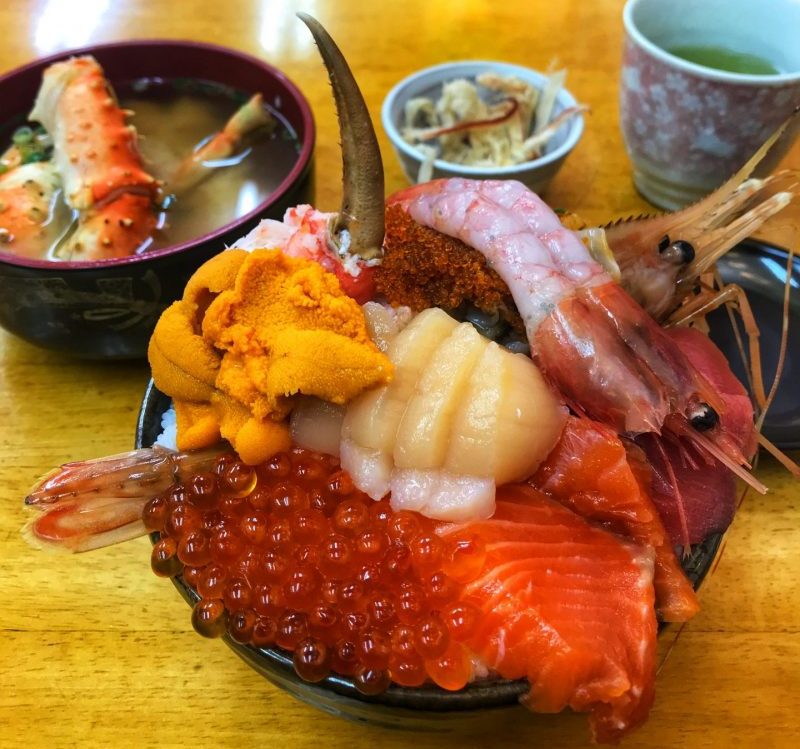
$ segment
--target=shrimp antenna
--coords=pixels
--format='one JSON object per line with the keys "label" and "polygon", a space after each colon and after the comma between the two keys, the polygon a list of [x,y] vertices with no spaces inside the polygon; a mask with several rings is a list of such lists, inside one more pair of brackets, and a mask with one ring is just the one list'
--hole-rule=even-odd
{"label": "shrimp antenna", "polygon": [[[337,250],[347,250],[367,260],[381,256],[384,233],[384,173],[377,137],[363,96],[341,51],[319,21],[305,13],[300,12],[296,15],[306,24],[315,40],[329,76],[333,91],[339,124],[343,164],[343,195],[341,209],[331,231],[330,239]],[[349,246],[343,235],[344,230],[349,233]]]}

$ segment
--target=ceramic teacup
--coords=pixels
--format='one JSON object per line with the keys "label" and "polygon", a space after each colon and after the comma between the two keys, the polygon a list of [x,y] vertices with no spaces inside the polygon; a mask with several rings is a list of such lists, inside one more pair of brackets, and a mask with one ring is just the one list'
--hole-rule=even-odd
{"label": "ceramic teacup", "polygon": [[[628,0],[622,15],[626,32],[621,77],[621,123],[626,146],[633,165],[636,188],[649,200],[662,208],[675,209],[701,198],[733,174],[800,103],[800,1],[791,0]],[[771,73],[734,72],[692,62],[678,55],[687,49],[703,52],[715,65],[714,50],[728,50],[735,60],[733,67],[746,68],[754,58],[775,68]],[[791,137],[784,137],[761,169],[770,169],[791,145]]]}

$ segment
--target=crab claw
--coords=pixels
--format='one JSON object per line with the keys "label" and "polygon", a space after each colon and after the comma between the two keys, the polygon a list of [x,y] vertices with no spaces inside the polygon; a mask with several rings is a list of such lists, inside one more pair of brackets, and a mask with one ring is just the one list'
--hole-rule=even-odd
{"label": "crab claw", "polygon": [[323,26],[310,15],[301,12],[296,15],[307,25],[316,42],[330,78],[339,121],[343,164],[343,196],[341,209],[330,230],[329,240],[338,253],[346,251],[367,260],[380,257],[384,234],[384,174],[379,146],[366,104],[350,69],[340,50]]}

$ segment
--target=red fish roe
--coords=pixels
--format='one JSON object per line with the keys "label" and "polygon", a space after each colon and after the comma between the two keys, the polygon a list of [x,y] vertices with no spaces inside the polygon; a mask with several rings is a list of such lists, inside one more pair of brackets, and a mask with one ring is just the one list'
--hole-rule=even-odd
{"label": "red fish roe", "polygon": [[183,568],[183,564],[179,560],[177,552],[178,546],[176,540],[170,537],[162,537],[153,547],[151,554],[151,568],[156,575],[164,577],[171,577],[179,574]]}
{"label": "red fish roe", "polygon": [[296,671],[300,677],[307,681],[314,682],[320,681],[326,677],[330,670],[330,654],[327,646],[321,640],[311,637],[300,642],[294,652],[293,663]]}
{"label": "red fish roe", "polygon": [[147,503],[142,517],[148,529],[162,533],[151,554],[153,571],[160,576],[182,575],[201,597],[192,614],[193,627],[206,638],[226,634],[237,642],[258,647],[279,647],[292,651],[295,670],[302,679],[318,683],[332,671],[350,677],[363,694],[380,694],[391,682],[412,688],[431,680],[445,689],[460,689],[471,679],[471,657],[463,645],[477,627],[478,609],[461,599],[463,585],[479,575],[486,553],[479,541],[468,536],[443,541],[436,533],[437,523],[411,511],[393,512],[387,501],[375,502],[358,490],[334,458],[295,447],[253,469],[231,454],[221,456],[211,471],[197,474]]}

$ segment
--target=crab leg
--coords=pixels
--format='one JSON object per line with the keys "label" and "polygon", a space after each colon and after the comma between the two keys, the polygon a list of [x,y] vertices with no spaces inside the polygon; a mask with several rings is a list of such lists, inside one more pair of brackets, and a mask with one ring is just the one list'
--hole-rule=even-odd
{"label": "crab leg", "polygon": [[275,125],[275,120],[264,106],[262,94],[256,94],[241,107],[236,112],[228,121],[220,132],[215,134],[196,150],[178,166],[175,172],[167,181],[170,192],[182,193],[202,181],[213,173],[214,166],[209,166],[207,162],[220,160],[229,158],[239,150],[245,138],[254,131]]}
{"label": "crab leg", "polygon": [[349,67],[337,45],[318,21],[306,13],[297,13],[298,17],[307,25],[317,44],[330,78],[340,125],[343,172],[343,196],[341,209],[331,230],[330,241],[338,248],[347,247],[349,238],[349,251],[366,260],[380,257],[384,233],[384,175],[379,146],[366,104]]}
{"label": "crab leg", "polygon": [[370,301],[375,295],[375,278],[383,253],[384,221],[383,174],[379,148],[369,115],[356,83],[340,51],[317,21],[306,14],[297,14],[312,31],[329,74],[336,103],[343,158],[343,197],[341,210],[337,213],[324,213],[307,206],[298,206],[287,210],[283,222],[265,219],[233,245],[240,248],[279,247],[287,255],[314,260],[336,275],[344,291],[360,303]]}
{"label": "crab leg", "polygon": [[86,210],[122,191],[140,193],[156,198],[159,188],[156,180],[145,171],[137,148],[135,129],[126,123],[126,112],[117,105],[98,62],[90,57],[78,57],[54,64],[46,70],[30,119],[41,123],[52,137],[54,145],[54,161],[64,183],[66,199],[70,206],[79,210]]}
{"label": "crab leg", "polygon": [[97,61],[88,56],[69,59],[50,66],[45,72],[30,119],[41,123],[53,139],[53,163],[61,179],[67,205],[80,212],[77,231],[59,250],[60,258],[72,260],[94,260],[133,254],[151,235],[157,224],[154,208],[160,196],[160,184],[145,170],[137,147],[135,128],[126,123],[127,112],[119,107]]}
{"label": "crab leg", "polygon": [[42,161],[19,165],[0,175],[0,249],[6,249],[24,257],[41,258],[58,238],[58,223],[51,220],[57,205],[60,188],[60,180],[51,162]]}

